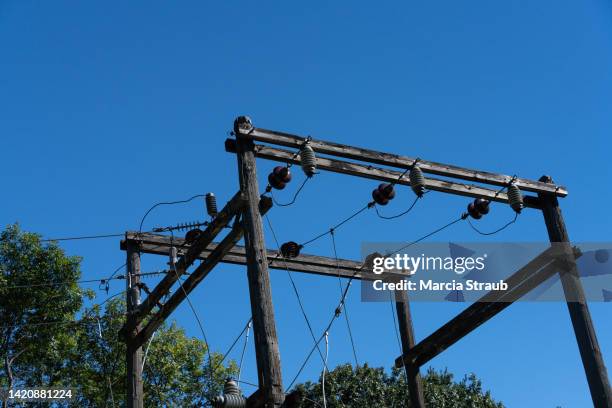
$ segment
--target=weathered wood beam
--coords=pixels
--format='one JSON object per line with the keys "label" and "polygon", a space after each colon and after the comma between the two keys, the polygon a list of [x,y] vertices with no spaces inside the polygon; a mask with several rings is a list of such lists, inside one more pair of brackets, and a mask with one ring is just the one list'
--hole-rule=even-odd
{"label": "weathered wood beam", "polygon": [[158,312],[153,315],[146,325],[138,334],[134,342],[141,345],[145,343],[179,305],[208,274],[218,263],[229,250],[232,247],[242,238],[243,232],[242,225],[235,225],[232,229],[206,258],[189,276],[172,295],[168,301],[163,304]]}
{"label": "weathered wood beam", "polygon": [[[283,403],[285,398],[283,387],[279,348],[276,328],[265,241],[261,216],[258,206],[260,201],[260,195],[258,183],[256,160],[253,149],[253,140],[240,139],[237,144],[237,160],[240,190],[244,195],[247,201],[242,213],[242,222],[244,226],[244,235],[247,263],[247,277],[249,290],[258,376],[258,384],[264,398],[264,406],[272,408],[280,407]],[[239,132],[252,126],[249,117],[238,117],[234,123],[234,131]]]}
{"label": "weathered wood beam", "polygon": [[[400,367],[406,364],[419,367],[426,363],[500,312],[553,275],[565,267],[558,247],[552,247],[537,256],[514,274],[505,280],[508,285],[507,291],[492,291],[486,294],[459,314],[415,346],[407,353],[395,360],[396,367]],[[582,255],[577,251],[576,257]]]}
{"label": "weathered wood beam", "polygon": [[168,273],[164,277],[135,311],[130,325],[125,325],[123,333],[129,334],[133,328],[133,324],[139,324],[144,318],[160,301],[163,296],[169,291],[172,286],[179,278],[193,263],[198,257],[202,250],[207,247],[223,228],[227,226],[231,219],[235,216],[245,203],[245,201],[240,191],[231,199],[210,223],[202,233],[179,259],[176,265],[176,273]]}
{"label": "weathered wood beam", "polygon": [[[317,156],[317,168],[328,171],[387,182],[392,182],[402,185],[410,186],[409,174],[402,175],[403,172],[352,162]],[[470,197],[480,198],[503,203],[508,203],[508,198],[505,192],[480,186],[426,177],[426,186],[429,190]],[[300,159],[296,157],[295,152],[257,144],[255,148],[255,155],[260,158],[285,163],[300,164]],[[525,207],[540,208],[538,198],[534,196],[524,196]],[[227,138],[225,144],[226,152],[236,153],[236,139]]]}
{"label": "weathered wood beam", "polygon": [[[283,259],[277,250],[267,250],[268,263],[270,268],[275,269],[326,276],[346,278],[352,277],[356,280],[374,280],[381,278],[363,266],[363,262],[341,259],[336,263],[335,258],[303,254],[295,258]],[[141,253],[168,255],[171,245],[170,236],[146,233],[127,232],[127,242],[137,239]],[[236,245],[224,256],[220,262],[239,265],[246,265],[246,255],[244,246]],[[218,244],[213,242],[201,252],[197,259],[205,260]],[[184,239],[176,237],[172,241],[177,248],[188,248],[190,244],[185,244]],[[405,275],[386,272],[384,277],[405,278]],[[122,249],[125,249],[126,241],[122,241]]]}
{"label": "weathered wood beam", "polygon": [[[316,152],[341,157],[372,163],[405,169],[412,166],[416,158],[371,150],[320,140],[310,139],[310,145]],[[505,186],[512,180],[512,176],[487,172],[423,160],[419,160],[419,166],[423,172],[438,175],[498,186]],[[237,136],[250,138],[261,142],[299,149],[307,138],[291,134],[254,127],[250,130],[242,130],[237,132]],[[539,193],[550,193],[561,197],[565,197],[568,193],[565,187],[522,178],[516,178],[515,183],[521,190]]]}
{"label": "weathered wood beam", "polygon": [[[570,255],[567,256],[570,272],[560,274],[561,281],[567,305],[592,398],[593,403],[596,408],[603,407],[612,407],[612,390],[592,319],[574,258]],[[563,248],[566,252],[570,252],[570,240],[563,216],[556,196],[549,194],[540,194],[543,206],[542,210],[548,233],[550,242]],[[540,181],[552,184],[552,179],[548,176],[542,176]]]}

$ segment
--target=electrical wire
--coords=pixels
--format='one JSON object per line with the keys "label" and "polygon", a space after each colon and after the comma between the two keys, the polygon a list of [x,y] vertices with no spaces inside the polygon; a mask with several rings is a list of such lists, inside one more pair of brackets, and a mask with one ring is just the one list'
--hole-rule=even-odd
{"label": "electrical wire", "polygon": [[415,199],[408,209],[398,214],[391,216],[385,216],[379,213],[378,206],[374,206],[376,213],[379,218],[385,219],[387,220],[396,219],[410,212],[415,206],[418,201],[421,197],[417,196],[416,195]]}
{"label": "electrical wire", "polygon": [[251,326],[252,320],[250,317],[247,323],[239,334],[232,343],[228,350],[222,355],[222,359],[215,365],[214,370],[215,370],[221,366],[223,362],[231,352],[244,333],[247,332],[247,334]]}
{"label": "electrical wire", "polygon": [[173,205],[178,204],[187,203],[197,198],[204,197],[205,197],[205,194],[197,194],[185,200],[181,200],[166,202],[159,202],[155,204],[146,211],[142,218],[140,222],[139,228],[139,232],[142,232],[142,228],[144,221],[149,214],[152,210],[159,206],[166,205]]}
{"label": "electrical wire", "polygon": [[280,207],[287,207],[293,205],[296,201],[298,196],[310,178],[306,177],[298,189],[295,193],[292,200],[290,202],[286,203],[281,203],[277,202],[274,196],[272,188],[270,191],[270,194],[275,205],[279,206]]}
{"label": "electrical wire", "polygon": [[324,408],[327,408],[327,403],[325,389],[325,382],[326,372],[327,362],[329,354],[329,339],[328,332],[325,332],[325,358],[322,376],[322,388],[323,404]]}
{"label": "electrical wire", "polygon": [[[69,325],[86,325],[97,324],[96,317],[88,316],[82,316],[79,320],[65,321],[55,321],[45,322],[29,323],[10,325],[0,326],[0,330],[13,329],[11,328],[34,327],[38,327],[58,325],[58,326]],[[91,308],[98,307],[103,305],[117,296],[122,295],[126,293],[125,290],[112,295],[100,303],[92,305]]]}
{"label": "electrical wire", "polygon": [[249,338],[250,330],[252,326],[252,318],[251,321],[248,323],[247,328],[245,339],[243,346],[239,363],[238,376],[237,375],[238,380],[240,380],[242,371],[244,358]]}
{"label": "electrical wire", "polygon": [[[324,332],[329,332],[335,320],[340,314],[352,282],[357,274],[365,268],[366,264],[365,263],[351,275],[337,306]],[[404,249],[424,240],[425,239],[434,235],[464,219],[467,218],[467,214],[463,214],[458,219],[454,220],[439,228],[415,240],[394,252],[388,255],[399,252]],[[307,364],[315,349],[324,337],[323,334],[307,355],[303,363],[286,390],[291,388]]]}
{"label": "electrical wire", "polygon": [[150,346],[155,336],[157,331],[154,331],[149,340],[145,349],[142,362],[141,371],[144,371],[144,369]]}
{"label": "electrical wire", "polygon": [[[350,320],[348,314],[348,309],[346,304],[343,305],[344,314],[350,341],[355,362],[355,366],[358,367],[359,365],[357,356],[356,349],[351,327]],[[343,286],[342,281],[340,275],[340,268],[335,237],[335,233],[330,233],[332,243],[333,251],[338,275],[338,279],[340,294],[344,293],[343,292]]]}
{"label": "electrical wire", "polygon": [[[210,348],[204,328],[199,316],[188,295],[188,294],[183,285],[183,283],[176,269],[174,262],[171,262],[171,269],[175,274],[180,287],[184,294],[190,308],[197,322],[203,338],[205,345],[207,349],[207,354],[209,362],[210,374],[210,379],[211,383],[214,382],[214,372],[212,364],[212,356],[210,350]],[[173,244],[174,235],[171,231],[171,247]]]}
{"label": "electrical wire", "polygon": [[328,230],[312,238],[301,244],[302,248],[303,247],[329,234],[333,231],[337,229],[360,214],[364,211],[374,206],[374,202],[370,202],[364,207],[363,207]]}
{"label": "electrical wire", "polygon": [[71,237],[53,238],[49,238],[41,239],[40,242],[64,241],[83,240],[93,239],[108,238],[117,237],[121,237],[125,235],[125,233],[116,233],[114,234],[106,234],[98,235],[80,236]]}
{"label": "electrical wire", "polygon": [[[318,343],[316,338],[311,324],[304,307],[299,291],[291,273],[284,257],[282,257],[280,250],[278,253],[284,265],[286,272],[291,284],[302,314],[306,323],[316,348],[317,349],[322,361],[324,361],[323,353],[321,351],[318,346]],[[278,240],[276,234],[269,216],[266,213],[265,217],[270,230],[277,247],[277,248],[281,248]]]}
{"label": "electrical wire", "polygon": [[493,231],[489,232],[483,232],[473,225],[472,221],[468,218],[468,223],[472,229],[476,232],[481,235],[488,236],[496,234],[502,231],[508,227],[516,222],[519,214],[515,212],[515,215],[513,219],[501,227]]}

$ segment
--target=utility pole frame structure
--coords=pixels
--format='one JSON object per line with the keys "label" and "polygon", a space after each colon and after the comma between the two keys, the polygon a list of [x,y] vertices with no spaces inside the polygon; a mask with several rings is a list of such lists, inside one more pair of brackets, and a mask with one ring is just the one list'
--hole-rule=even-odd
{"label": "utility pole frame structure", "polygon": [[[237,155],[240,190],[225,206],[196,240],[191,242],[158,234],[128,232],[120,247],[128,252],[128,283],[130,274],[140,262],[139,253],[167,255],[178,246],[181,252],[176,274],[168,273],[145,300],[131,310],[128,285],[128,320],[119,333],[128,345],[128,374],[128,393],[131,388],[137,396],[129,406],[140,407],[142,403],[142,380],[135,377],[142,374],[134,365],[142,346],[185,297],[179,293],[190,293],[219,262],[246,265],[254,329],[259,389],[248,398],[246,407],[292,407],[296,398],[284,398],[280,362],[269,278],[269,268],[334,277],[374,280],[379,278],[362,262],[302,254],[292,258],[279,258],[279,251],[265,249],[261,216],[273,206],[270,197],[260,196],[257,179],[256,157],[288,164],[300,164],[300,156],[296,153],[306,142],[317,153],[316,162],[318,169],[401,185],[412,185],[406,172],[416,164],[415,158],[355,147],[254,127],[248,117],[240,116],[234,122],[234,137],[225,141],[226,151]],[[538,181],[427,161],[418,159],[418,164],[425,176],[425,187],[433,191],[509,204],[508,195],[498,189],[512,183],[524,192],[532,192],[523,197],[525,208],[542,210],[552,246],[537,256],[505,280],[508,285],[508,290],[489,292],[421,341],[415,344],[409,300],[405,292],[396,292],[395,302],[403,354],[395,360],[395,365],[406,369],[411,406],[421,408],[425,407],[419,368],[552,276],[559,272],[593,402],[596,408],[612,408],[612,397],[608,377],[575,263],[581,252],[571,247],[557,197],[565,197],[569,192],[545,175]],[[197,258],[203,261],[167,302],[162,305],[161,300]],[[213,240],[234,219],[230,233],[218,243]],[[245,247],[237,245],[244,233]],[[148,322],[144,329],[140,326],[146,317]],[[399,273],[395,278],[405,277]]]}

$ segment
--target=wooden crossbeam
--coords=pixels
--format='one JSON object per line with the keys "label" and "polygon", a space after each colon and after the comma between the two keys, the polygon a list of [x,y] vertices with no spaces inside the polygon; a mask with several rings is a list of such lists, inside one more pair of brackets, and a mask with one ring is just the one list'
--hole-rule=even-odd
{"label": "wooden crossbeam", "polygon": [[[410,168],[415,162],[416,158],[371,150],[320,140],[310,139],[309,144],[316,152],[355,160],[404,169]],[[470,169],[457,166],[427,161],[419,159],[418,164],[423,172],[443,176],[498,186],[504,186],[513,180],[512,176]],[[254,127],[247,130],[237,130],[237,136],[250,138],[256,141],[298,149],[303,145],[308,138],[291,134]],[[554,194],[560,197],[565,197],[568,193],[565,187],[517,177],[514,181],[521,190],[542,193]]]}
{"label": "wooden crossbeam", "polygon": [[[328,171],[382,181],[395,183],[410,186],[410,181],[408,174],[401,176],[403,172],[357,163],[328,158],[318,156],[317,161],[317,168]],[[508,198],[505,192],[476,185],[425,177],[425,185],[429,190],[476,198],[480,198],[503,203],[508,203]],[[265,159],[285,163],[300,164],[300,159],[292,151],[256,144],[254,151],[256,156]],[[532,208],[540,208],[538,197],[533,196],[524,196],[525,206]],[[236,153],[236,139],[227,138],[225,144],[226,152]]]}
{"label": "wooden crossbeam", "polygon": [[[189,276],[167,301],[161,306],[160,310],[152,316],[145,327],[140,331],[135,339],[135,344],[144,344],[164,321],[208,274],[220,261],[236,244],[243,237],[244,231],[241,223],[236,223],[220,243],[215,246],[203,260],[203,261]],[[262,197],[260,204],[260,210],[263,215],[272,207],[272,200],[268,197]]]}
{"label": "wooden crossbeam", "polygon": [[[302,254],[295,258],[285,259],[275,250],[267,250],[269,268],[325,276],[348,278],[352,277],[356,280],[373,280],[380,279],[380,275],[376,275],[367,268],[363,267],[363,262],[343,259],[338,259],[320,256]],[[163,255],[168,255],[171,245],[185,249],[189,247],[182,238],[175,237],[172,241],[169,236],[158,234],[128,232],[126,235],[127,242],[137,241],[141,252],[150,254]],[[241,265],[246,265],[246,255],[244,246],[234,245],[221,260],[222,263]],[[198,255],[198,259],[205,260],[219,243],[212,243]],[[385,272],[385,277],[406,278],[404,274],[394,274]],[[123,240],[121,248],[124,249],[127,243]]]}
{"label": "wooden crossbeam", "polygon": [[240,192],[235,195],[230,200],[210,223],[202,233],[187,250],[180,257],[176,265],[176,273],[172,273],[166,274],[159,284],[155,287],[143,302],[134,311],[133,318],[121,331],[127,334],[132,332],[135,326],[139,324],[144,318],[160,301],[163,296],[169,291],[172,286],[179,278],[193,263],[198,257],[202,250],[208,246],[219,233],[241,209],[245,202]]}
{"label": "wooden crossbeam", "polygon": [[[565,268],[560,247],[553,246],[540,254],[504,281],[509,285],[507,291],[493,291],[489,292],[415,346],[407,353],[395,360],[395,367],[401,367],[405,364],[414,365],[418,367],[426,363],[468,334],[496,315],[560,270]],[[574,254],[576,258],[582,255],[577,249]]]}

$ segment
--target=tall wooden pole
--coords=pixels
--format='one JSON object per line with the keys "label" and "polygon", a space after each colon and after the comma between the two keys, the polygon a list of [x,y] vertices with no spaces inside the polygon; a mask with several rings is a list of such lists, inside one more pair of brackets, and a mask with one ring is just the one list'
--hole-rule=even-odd
{"label": "tall wooden pole", "polygon": [[[413,328],[408,297],[406,291],[396,289],[395,294],[397,315],[402,347],[402,355],[406,355],[415,345],[414,333]],[[413,408],[425,408],[422,382],[418,366],[405,363],[405,367],[409,391],[410,405]]]}
{"label": "tall wooden pole", "polygon": [[267,255],[264,239],[262,222],[259,207],[260,196],[259,192],[253,142],[249,139],[239,137],[239,130],[243,132],[253,127],[248,117],[238,117],[234,123],[234,129],[237,136],[237,153],[240,188],[247,202],[243,214],[244,236],[246,251],[248,280],[251,305],[258,372],[259,390],[262,396],[265,407],[280,407],[285,399],[282,381],[279,350],[273,310]]}
{"label": "tall wooden pole", "polygon": [[[142,364],[142,348],[135,343],[132,339],[136,333],[130,333],[126,338],[127,387],[127,408],[144,408],[143,399]],[[133,318],[133,311],[140,303],[140,289],[138,285],[140,282],[140,255],[136,245],[133,241],[128,241],[127,253],[126,300],[128,320]],[[140,329],[140,327],[136,327],[136,331]]]}
{"label": "tall wooden pole", "polygon": [[[573,257],[570,254],[567,258],[569,263],[570,271],[561,273],[561,280],[575,334],[594,405],[597,408],[612,408],[612,393],[606,369],[584,293]],[[569,248],[569,237],[561,210],[556,196],[548,194],[539,194],[542,202],[542,209],[549,236],[551,243],[567,243],[567,251],[571,254],[571,248]],[[548,176],[543,176],[539,181],[552,183],[552,179]]]}

